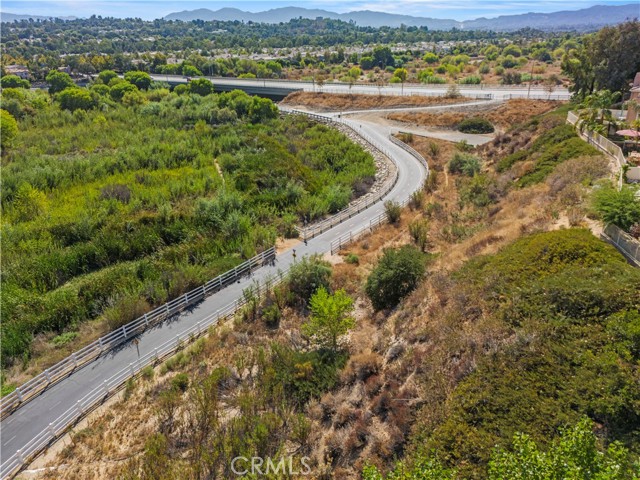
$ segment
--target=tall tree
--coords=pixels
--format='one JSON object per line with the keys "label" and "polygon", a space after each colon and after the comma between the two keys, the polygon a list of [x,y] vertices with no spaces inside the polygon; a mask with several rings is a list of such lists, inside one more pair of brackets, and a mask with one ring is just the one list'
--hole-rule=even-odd
{"label": "tall tree", "polygon": [[582,45],[571,49],[564,55],[562,62],[562,71],[574,80],[571,89],[580,99],[596,90],[607,89],[613,92],[627,92],[629,84],[636,72],[640,71],[640,21],[634,20],[612,27],[606,27],[594,34],[585,37]]}

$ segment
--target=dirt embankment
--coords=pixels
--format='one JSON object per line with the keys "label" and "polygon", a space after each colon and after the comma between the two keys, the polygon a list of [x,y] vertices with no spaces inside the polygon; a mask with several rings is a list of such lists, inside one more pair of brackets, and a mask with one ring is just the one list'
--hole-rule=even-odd
{"label": "dirt embankment", "polygon": [[360,110],[379,108],[422,107],[462,103],[470,100],[467,98],[453,98],[418,96],[392,96],[357,94],[343,94],[304,92],[294,92],[286,97],[282,102],[283,104],[295,107],[305,107],[323,111]]}
{"label": "dirt embankment", "polygon": [[[410,444],[412,428],[440,425],[448,414],[446,403],[456,385],[475,368],[479,360],[510,340],[510,333],[474,308],[462,289],[453,290],[449,272],[476,255],[490,254],[525,234],[558,228],[563,225],[587,225],[585,184],[608,174],[606,161],[597,157],[573,158],[558,166],[546,180],[526,188],[513,188],[512,182],[532,165],[522,161],[502,173],[495,170],[496,159],[530,146],[541,133],[561,123],[564,119],[542,119],[535,128],[512,132],[475,152],[486,159],[480,175],[450,174],[446,166],[458,151],[453,143],[416,137],[406,140],[427,158],[433,173],[422,196],[417,196],[396,225],[385,225],[341,251],[343,262],[334,257],[333,289],[344,288],[355,300],[357,325],[348,337],[349,359],[332,388],[307,403],[295,416],[281,412],[269,438],[288,438],[282,445],[313,460],[313,477],[357,479],[366,463],[389,467]],[[207,441],[231,431],[225,422],[239,413],[238,405],[251,405],[252,415],[276,418],[274,410],[265,411],[266,397],[260,396],[260,358],[275,342],[302,351],[305,343],[298,330],[307,319],[302,312],[287,307],[276,327],[267,325],[264,318],[239,318],[213,330],[210,335],[128,386],[120,398],[104,410],[93,412],[85,423],[68,437],[62,447],[30,467],[51,469],[31,472],[27,478],[55,479],[125,478],[153,465],[153,453],[159,450],[162,468],[184,468],[182,478],[190,478],[186,472],[199,461],[195,454],[203,443],[194,435],[192,425],[209,427]],[[412,242],[409,225],[421,221],[428,229],[427,251],[434,256],[426,280],[395,311],[374,313],[361,287],[384,249]],[[221,366],[233,372],[214,401],[208,403],[192,388],[174,398],[167,396],[180,373],[186,373],[190,385],[199,386]],[[218,415],[198,424],[191,407],[201,402]],[[162,431],[168,442],[162,448],[151,449],[146,441]],[[294,434],[289,426],[304,418],[304,434]],[[487,190],[489,204],[479,202]],[[295,378],[304,378],[304,363]],[[241,441],[251,437],[249,429]]]}
{"label": "dirt embankment", "polygon": [[484,118],[500,129],[507,129],[518,124],[522,123],[533,116],[548,112],[559,104],[555,101],[547,101],[520,99],[513,99],[501,104],[488,104],[484,106],[474,106],[473,110],[462,107],[459,111],[438,113],[424,112],[398,112],[390,113],[386,116],[392,120],[424,126],[448,128],[453,128],[463,120],[471,116]]}

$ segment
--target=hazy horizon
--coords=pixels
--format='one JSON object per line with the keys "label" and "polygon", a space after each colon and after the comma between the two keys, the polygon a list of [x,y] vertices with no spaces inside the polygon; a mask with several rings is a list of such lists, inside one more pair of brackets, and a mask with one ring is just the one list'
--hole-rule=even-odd
{"label": "hazy horizon", "polygon": [[484,17],[490,18],[502,15],[512,15],[528,13],[547,13],[566,10],[578,10],[597,5],[620,5],[633,4],[634,0],[564,0],[490,0],[486,1],[470,0],[398,0],[392,3],[378,0],[347,0],[342,2],[334,0],[319,0],[298,2],[258,0],[242,1],[208,1],[138,0],[129,1],[115,0],[96,0],[22,1],[10,0],[2,2],[1,11],[8,13],[49,16],[65,16],[88,17],[92,15],[108,16],[121,18],[130,17],[137,17],[147,20],[161,18],[171,13],[202,8],[213,10],[228,7],[254,12],[292,6],[314,9],[322,9],[338,13],[344,13],[357,10],[369,10],[388,13],[456,20],[461,21]]}

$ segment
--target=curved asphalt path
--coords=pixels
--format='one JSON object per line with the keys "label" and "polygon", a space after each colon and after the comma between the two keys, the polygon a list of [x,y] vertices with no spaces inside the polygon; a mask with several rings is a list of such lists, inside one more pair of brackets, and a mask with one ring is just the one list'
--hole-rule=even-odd
{"label": "curved asphalt path", "polygon": [[[246,277],[208,298],[192,309],[139,335],[138,349],[130,341],[100,357],[72,374],[24,405],[0,423],[0,454],[3,462],[11,457],[52,422],[75,405],[76,401],[102,385],[103,381],[136,361],[139,357],[151,352],[157,347],[174,338],[212,313],[221,310],[242,295],[242,291],[256,280],[262,282],[268,276],[273,276],[294,262],[292,249],[277,255],[275,266],[263,267],[254,272],[251,278]],[[372,138],[386,149],[397,163],[399,176],[397,183],[385,198],[400,201],[405,199],[423,183],[427,174],[423,166],[411,155],[388,139],[389,127],[347,119],[343,120]],[[295,248],[297,257],[317,253],[323,254],[329,251],[332,240],[348,232],[368,224],[371,219],[383,212],[384,208],[383,202],[378,202],[367,209],[309,241],[306,247],[302,242]]]}

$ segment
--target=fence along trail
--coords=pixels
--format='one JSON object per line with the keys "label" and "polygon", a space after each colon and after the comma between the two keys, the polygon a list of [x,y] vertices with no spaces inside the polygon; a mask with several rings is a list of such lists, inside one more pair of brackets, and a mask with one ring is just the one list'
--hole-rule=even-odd
{"label": "fence along trail", "polygon": [[[3,441],[3,462],[0,468],[0,477],[5,478],[14,474],[86,414],[119,389],[130,378],[137,376],[145,366],[155,364],[178,350],[190,341],[205,333],[208,328],[233,315],[243,304],[243,290],[251,286],[264,290],[265,283],[278,281],[295,261],[293,251],[289,250],[277,256],[272,263],[263,258],[262,267],[250,270],[252,274],[240,277],[226,287],[223,295],[212,295],[197,302],[190,292],[182,301],[192,300],[196,304],[187,312],[184,307],[168,322],[162,322],[138,335],[139,343],[135,349],[130,342],[123,342],[116,348],[89,361],[34,397],[13,414],[2,420]],[[387,151],[398,170],[398,177],[385,198],[401,203],[407,201],[411,192],[421,187],[427,175],[424,160],[415,156],[410,150],[389,139],[387,129],[376,125],[357,124],[350,120],[341,120],[359,134],[366,135],[368,143],[381,151]],[[371,228],[371,220],[376,218],[377,225],[383,222],[384,205],[378,201],[365,210],[348,216],[341,222],[308,240],[308,245],[301,244],[295,247],[298,256],[316,253],[323,254],[332,251],[332,241]],[[126,328],[121,334],[133,335],[133,331]]]}

